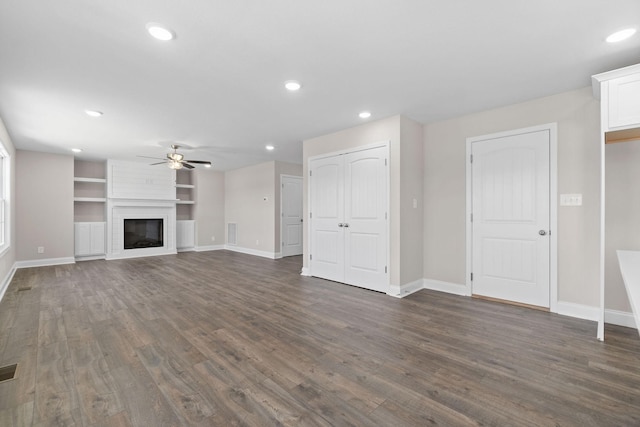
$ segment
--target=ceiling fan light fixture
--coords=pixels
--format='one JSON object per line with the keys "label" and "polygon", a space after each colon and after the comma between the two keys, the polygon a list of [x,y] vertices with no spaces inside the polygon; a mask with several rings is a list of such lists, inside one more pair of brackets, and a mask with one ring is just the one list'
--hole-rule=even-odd
{"label": "ceiling fan light fixture", "polygon": [[204,163],[204,167],[206,168],[210,168],[213,166],[209,163],[205,164]]}
{"label": "ceiling fan light fixture", "polygon": [[183,165],[180,161],[176,160],[170,160],[168,163],[169,168],[175,170],[177,170],[182,169]]}

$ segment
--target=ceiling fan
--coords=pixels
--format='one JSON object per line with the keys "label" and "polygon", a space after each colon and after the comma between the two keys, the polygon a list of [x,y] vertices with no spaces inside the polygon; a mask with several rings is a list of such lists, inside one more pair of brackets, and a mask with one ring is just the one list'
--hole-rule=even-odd
{"label": "ceiling fan", "polygon": [[185,160],[183,154],[177,152],[181,145],[174,144],[169,145],[174,152],[168,152],[165,159],[143,156],[137,156],[139,157],[150,158],[159,160],[163,160],[160,162],[154,163],[150,165],[167,164],[169,168],[176,170],[182,169],[183,167],[189,169],[194,169],[194,166],[191,164],[201,164],[208,168],[212,165],[210,161],[194,160]]}

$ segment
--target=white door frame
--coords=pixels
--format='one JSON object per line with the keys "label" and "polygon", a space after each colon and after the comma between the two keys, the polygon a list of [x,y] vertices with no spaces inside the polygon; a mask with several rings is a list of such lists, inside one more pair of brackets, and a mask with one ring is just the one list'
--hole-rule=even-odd
{"label": "white door frame", "polygon": [[558,206],[557,183],[557,123],[549,123],[542,125],[467,138],[466,143],[466,231],[466,278],[465,283],[467,296],[471,296],[473,291],[471,277],[473,261],[472,242],[472,224],[471,220],[472,206],[472,165],[471,161],[472,143],[492,139],[547,130],[550,136],[549,192],[550,224],[550,251],[549,280],[550,292],[549,311],[557,313],[558,294],[557,283],[558,274],[557,239],[558,234],[557,221]]}
{"label": "white door frame", "polygon": [[[280,257],[284,257],[282,247],[283,249],[284,235],[284,218],[283,214],[284,198],[284,193],[283,188],[284,182],[283,178],[292,178],[300,180],[301,190],[303,183],[303,177],[293,175],[281,174],[280,177],[280,247],[279,249]],[[303,239],[302,226],[301,229],[301,236],[302,248],[304,248],[304,243]],[[304,216],[303,212],[301,217],[304,221]],[[303,199],[301,198],[301,204]]]}
{"label": "white door frame", "polygon": [[[310,174],[312,162],[319,159],[361,151],[381,147],[385,147],[387,151],[386,155],[388,160],[386,171],[387,186],[386,203],[388,216],[386,223],[387,242],[386,249],[386,264],[388,268],[387,274],[388,286],[390,286],[391,268],[391,236],[390,232],[391,228],[391,175],[390,171],[391,167],[390,148],[391,140],[383,140],[383,141],[372,143],[332,152],[324,153],[318,155],[312,156],[307,159],[307,169]],[[312,218],[305,218],[308,240],[307,242],[303,242],[303,254],[306,258],[308,269],[303,275],[309,276],[313,276],[311,261],[309,257],[312,246]],[[309,180],[307,182],[307,215],[312,212],[312,205],[311,184]],[[307,250],[306,254],[304,251],[305,247]]]}

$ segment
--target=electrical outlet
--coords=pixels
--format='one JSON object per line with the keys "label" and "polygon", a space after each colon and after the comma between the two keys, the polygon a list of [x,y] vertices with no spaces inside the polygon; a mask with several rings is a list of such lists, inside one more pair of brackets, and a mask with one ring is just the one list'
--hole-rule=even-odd
{"label": "electrical outlet", "polygon": [[38,246],[40,247],[37,247],[37,253],[39,254],[43,254],[45,250],[46,249],[42,246]]}
{"label": "electrical outlet", "polygon": [[212,241],[215,241],[216,239],[215,235],[214,234],[211,238]]}
{"label": "electrical outlet", "polygon": [[256,246],[260,245],[259,244],[259,240],[256,240]]}

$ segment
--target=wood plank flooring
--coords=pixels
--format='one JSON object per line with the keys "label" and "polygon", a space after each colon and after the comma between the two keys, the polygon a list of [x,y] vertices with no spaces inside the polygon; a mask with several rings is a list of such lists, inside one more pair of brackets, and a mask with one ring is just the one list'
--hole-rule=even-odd
{"label": "wood plank flooring", "polygon": [[224,251],[113,261],[90,261],[69,265],[18,270],[0,306],[0,366],[18,363],[17,378],[0,383],[0,426],[472,426],[640,426],[640,340],[635,330],[607,325],[607,342],[595,341],[595,323],[517,307],[423,290],[401,299],[324,280],[299,276],[301,257],[271,260]]}

